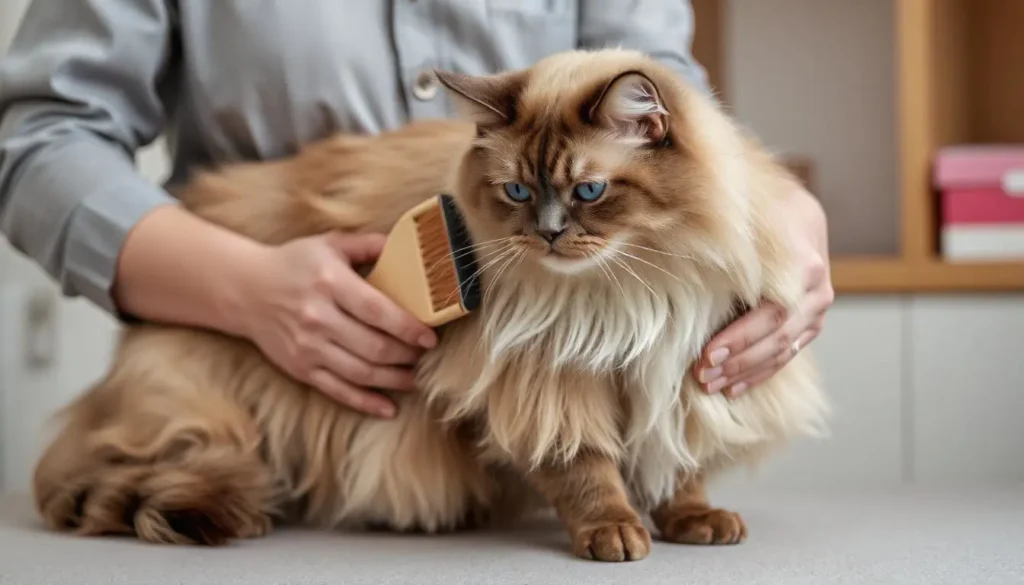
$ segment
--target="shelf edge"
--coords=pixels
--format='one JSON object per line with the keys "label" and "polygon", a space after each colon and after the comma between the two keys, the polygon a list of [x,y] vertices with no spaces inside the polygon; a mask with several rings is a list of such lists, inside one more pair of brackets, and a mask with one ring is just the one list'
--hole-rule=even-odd
{"label": "shelf edge", "polygon": [[837,295],[903,293],[934,293],[955,292],[972,293],[1024,291],[1024,262],[984,262],[954,263],[938,261],[914,262],[897,259],[840,258],[831,260],[832,283]]}

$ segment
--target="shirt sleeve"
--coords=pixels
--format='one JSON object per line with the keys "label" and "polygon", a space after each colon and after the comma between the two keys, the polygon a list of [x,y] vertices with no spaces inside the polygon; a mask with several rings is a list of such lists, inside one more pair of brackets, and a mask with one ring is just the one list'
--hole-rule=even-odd
{"label": "shirt sleeve", "polygon": [[637,50],[645,53],[674,69],[692,84],[710,95],[711,91],[706,71],[692,56],[692,45],[695,25],[693,9],[690,0],[580,0],[579,42],[582,48],[622,47]]}
{"label": "shirt sleeve", "polygon": [[135,168],[134,150],[153,141],[160,134],[166,117],[157,87],[171,55],[171,14],[165,0],[36,0],[30,4],[6,57],[0,61],[0,229],[14,246],[56,278],[66,296],[84,296],[112,314],[118,313],[110,295],[118,256],[125,237],[139,219],[155,207],[176,201],[166,191],[144,178]]}

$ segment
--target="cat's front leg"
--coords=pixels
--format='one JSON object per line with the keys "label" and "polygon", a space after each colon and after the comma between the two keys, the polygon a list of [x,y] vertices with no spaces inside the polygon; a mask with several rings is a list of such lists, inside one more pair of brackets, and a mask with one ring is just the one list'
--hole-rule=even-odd
{"label": "cat's front leg", "polygon": [[736,512],[714,508],[709,504],[704,487],[704,476],[700,474],[680,473],[676,490],[671,499],[661,504],[650,515],[663,539],[682,544],[738,544],[746,539],[747,529],[742,517]]}
{"label": "cat's front leg", "polygon": [[581,558],[605,561],[623,561],[640,560],[648,555],[651,547],[651,537],[638,514],[629,504],[625,486],[617,466],[606,456],[594,453],[582,453],[571,462],[563,465],[543,465],[528,474],[531,483],[553,505],[572,538],[573,552]]}

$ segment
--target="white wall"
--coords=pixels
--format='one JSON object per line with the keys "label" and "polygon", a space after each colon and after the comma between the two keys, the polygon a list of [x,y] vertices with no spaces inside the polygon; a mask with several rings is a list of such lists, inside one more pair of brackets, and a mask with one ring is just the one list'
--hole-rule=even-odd
{"label": "white wall", "polygon": [[724,64],[728,100],[738,118],[750,127],[773,149],[800,155],[812,154],[815,164],[815,191],[833,220],[830,238],[834,254],[891,254],[897,252],[898,226],[894,65],[895,61],[893,0],[723,0],[726,5],[724,30],[727,46]]}
{"label": "white wall", "polygon": [[743,473],[724,481],[729,487],[847,489],[856,490],[910,483],[938,486],[1024,482],[1024,430],[1020,423],[1024,410],[1024,361],[1020,358],[1024,343],[1024,294],[988,295],[841,297],[830,312],[824,333],[811,346],[821,361],[828,393],[834,405],[831,438],[822,442],[800,442],[759,471],[751,485]]}
{"label": "white wall", "polygon": [[[894,485],[904,482],[955,483],[1024,480],[1024,431],[1017,422],[1024,413],[1024,360],[1019,359],[1024,343],[1024,295],[978,296],[927,297],[897,296],[840,298],[830,313],[825,333],[811,347],[819,354],[835,409],[832,438],[822,443],[802,442],[770,463],[751,485],[742,473],[725,480],[730,486],[798,488],[811,486],[850,489]],[[795,150],[822,149],[826,188],[844,198],[856,198],[862,191],[850,189],[860,178],[841,164],[850,156],[876,171],[865,179],[864,189],[886,189],[891,181],[884,127],[892,123],[878,103],[848,105],[842,116],[848,124],[837,128],[808,117],[802,121],[781,116],[787,111],[811,111],[800,95],[774,75],[821,75],[831,83],[846,83],[836,71],[801,60],[790,40],[763,30],[767,25],[782,27],[814,46],[814,55],[831,55],[877,74],[885,51],[854,58],[854,41],[837,32],[846,24],[866,35],[877,25],[881,39],[888,33],[880,19],[880,0],[819,4],[821,0],[732,0],[730,30],[738,47],[732,58],[747,64],[729,83],[738,114],[776,146]],[[36,268],[0,245],[0,488],[26,490],[33,463],[44,440],[46,418],[102,373],[109,359],[115,329],[111,320],[86,303],[57,300],[55,288]],[[25,359],[26,308],[36,294],[54,301],[55,344],[50,365],[34,370]],[[4,46],[15,16],[28,0],[1,0],[0,5],[0,49]],[[144,153],[139,163],[145,174],[157,181],[167,170],[159,146]],[[760,58],[756,38],[784,48]],[[809,31],[809,23],[788,20],[813,13],[821,30]],[[844,92],[830,90],[830,101],[838,103]],[[873,143],[880,150],[864,155]]]}

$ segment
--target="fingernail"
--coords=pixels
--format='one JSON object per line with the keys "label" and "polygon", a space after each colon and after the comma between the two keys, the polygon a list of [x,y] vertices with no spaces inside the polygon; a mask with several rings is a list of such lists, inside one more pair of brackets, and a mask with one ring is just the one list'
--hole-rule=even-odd
{"label": "fingernail", "polygon": [[710,369],[702,369],[700,372],[700,383],[708,383],[720,377],[722,373],[722,368],[712,368]]}
{"label": "fingernail", "polygon": [[720,365],[729,355],[729,348],[724,347],[713,350],[709,356],[710,364],[713,367]]}
{"label": "fingernail", "polygon": [[436,336],[431,333],[424,333],[419,339],[419,344],[423,347],[427,349],[431,349],[436,345],[437,341]]}
{"label": "fingernail", "polygon": [[729,393],[729,397],[732,398],[736,397],[743,393],[748,387],[748,384],[744,382],[740,382],[731,387]]}
{"label": "fingernail", "polygon": [[714,393],[719,391],[725,387],[727,380],[724,378],[718,378],[709,384],[707,391],[710,393]]}
{"label": "fingernail", "polygon": [[391,418],[396,414],[396,410],[394,405],[389,403],[382,405],[378,408],[378,414],[383,417],[387,418]]}

